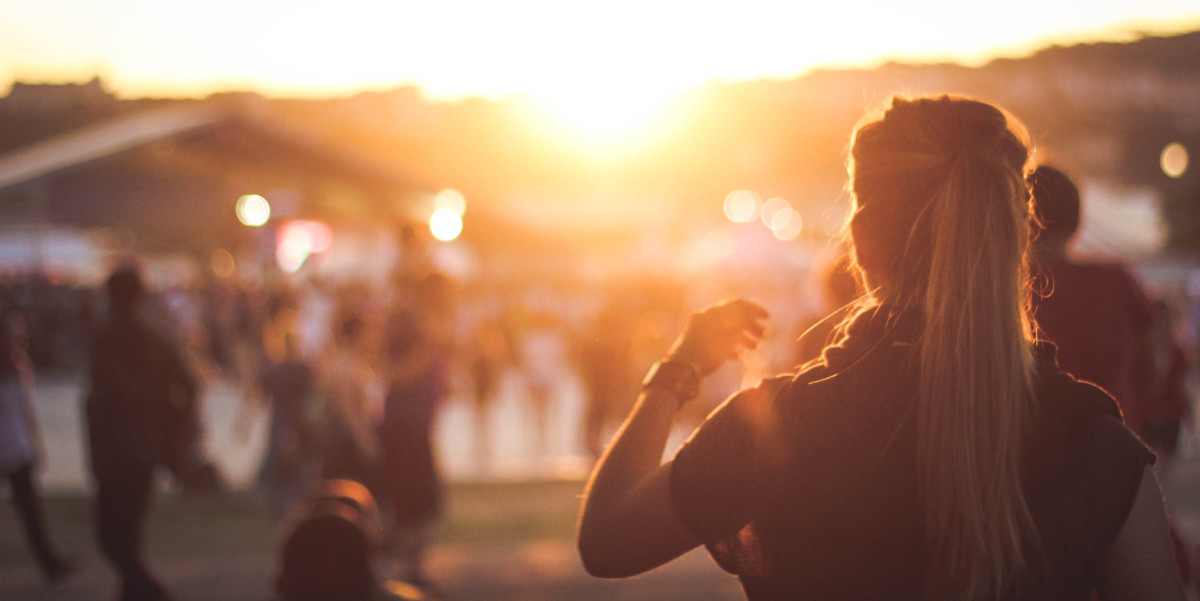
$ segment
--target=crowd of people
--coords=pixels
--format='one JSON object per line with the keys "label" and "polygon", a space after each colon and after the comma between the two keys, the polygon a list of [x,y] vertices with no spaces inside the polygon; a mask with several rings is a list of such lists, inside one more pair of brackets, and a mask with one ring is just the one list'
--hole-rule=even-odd
{"label": "crowd of people", "polygon": [[[1192,351],[1179,336],[1178,312],[1163,299],[1152,300],[1126,267],[1078,261],[1067,252],[1082,211],[1078,190],[1062,170],[1029,164],[1028,142],[1014,118],[982,102],[943,97],[894,100],[886,112],[859,126],[851,144],[852,213],[847,241],[816,267],[818,297],[803,300],[792,285],[741,291],[766,295],[779,323],[771,351],[745,355],[765,338],[766,308],[746,300],[722,303],[692,316],[672,346],[693,292],[684,282],[628,282],[608,290],[561,293],[537,280],[502,289],[455,282],[439,271],[413,228],[400,231],[401,259],[387,284],[274,277],[255,283],[217,279],[192,289],[151,290],[137,263],[121,264],[99,288],[77,289],[36,278],[4,286],[0,371],[0,463],[38,563],[49,582],[68,577],[74,566],[57,551],[41,511],[33,468],[41,454],[31,378],[35,369],[87,369],[85,412],[99,546],[119,576],[123,601],[169,599],[172,595],[147,563],[143,533],[159,471],[168,472],[185,492],[220,489],[222,476],[205,452],[199,411],[206,379],[232,380],[245,399],[238,428],[267,415],[267,442],[256,482],[282,535],[279,600],[437,598],[423,561],[445,502],[434,434],[438,413],[452,393],[465,397],[476,413],[476,461],[490,461],[489,419],[509,373],[519,373],[536,454],[550,455],[551,418],[569,376],[581,383],[585,407],[578,429],[579,446],[597,463],[586,495],[579,542],[586,568],[601,577],[641,573],[703,543],[722,566],[741,577],[748,598],[1083,599],[1098,589],[1108,598],[1175,598],[1178,580],[1191,578],[1192,551],[1166,520],[1157,483],[1187,432]],[[659,465],[667,438],[680,420],[701,425],[672,461]],[[786,372],[739,393],[743,381]],[[1171,575],[1153,565],[1171,557]]]}

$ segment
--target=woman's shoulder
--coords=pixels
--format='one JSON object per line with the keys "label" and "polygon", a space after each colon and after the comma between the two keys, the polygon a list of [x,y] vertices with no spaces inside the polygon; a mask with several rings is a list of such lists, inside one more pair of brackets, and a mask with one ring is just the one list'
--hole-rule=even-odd
{"label": "woman's shoulder", "polygon": [[1093,533],[1096,537],[1095,544],[1103,546],[1115,535],[1129,510],[1144,468],[1155,461],[1155,456],[1123,422],[1119,408],[1111,396],[1102,389],[1057,370],[1042,371],[1037,378],[1035,411],[1026,453],[1026,485],[1033,495],[1034,505],[1070,508],[1060,519],[1068,521],[1088,518],[1089,524],[1079,524],[1081,530]]}

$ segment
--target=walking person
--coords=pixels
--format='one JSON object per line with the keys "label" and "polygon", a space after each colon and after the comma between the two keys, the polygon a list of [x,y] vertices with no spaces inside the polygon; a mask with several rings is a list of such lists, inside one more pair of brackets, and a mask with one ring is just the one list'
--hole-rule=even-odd
{"label": "walking person", "polygon": [[765,309],[744,299],[713,306],[692,316],[683,333],[645,381],[636,407],[598,464],[585,493],[578,542],[585,567],[596,576],[619,577],[646,572],[703,543],[722,567],[739,576],[747,599],[875,600],[1087,600],[1097,591],[1103,600],[1183,600],[1184,592],[1172,555],[1163,503],[1150,452],[1122,422],[1111,396],[1056,369],[1053,346],[1035,342],[1028,304],[1029,193],[1025,178],[1030,151],[1020,123],[992,105],[963,98],[893,98],[886,110],[861,122],[851,139],[849,168],[853,207],[848,227],[852,253],[867,294],[842,325],[840,336],[816,364],[737,393],[707,419],[670,462],[660,461],[677,410],[697,393],[701,378],[764,336]]}
{"label": "walking person", "polygon": [[55,583],[65,578],[73,571],[73,567],[59,554],[49,537],[35,473],[45,450],[33,402],[34,384],[32,363],[25,350],[24,337],[25,322],[20,313],[13,308],[4,308],[0,313],[0,473],[9,484],[12,499],[23,526],[27,542],[43,575],[48,582]]}
{"label": "walking person", "polygon": [[296,334],[292,330],[282,334],[282,356],[269,360],[260,372],[260,388],[262,397],[269,407],[269,419],[266,451],[258,472],[257,481],[266,493],[269,507],[274,523],[278,525],[316,488],[320,480],[320,447],[312,417],[318,408],[314,407],[315,377],[313,369],[302,356]]}
{"label": "walking person", "polygon": [[138,319],[138,307],[146,292],[141,278],[136,269],[125,267],[116,269],[106,282],[109,318],[96,335],[90,350],[89,386],[85,402],[89,455],[95,483],[95,513],[97,532],[102,553],[120,576],[120,601],[158,601],[173,598],[167,588],[147,566],[145,555],[145,526],[151,508],[157,467],[170,467],[173,473],[181,475],[192,462],[199,432],[197,417],[197,385],[177,348]]}
{"label": "walking person", "polygon": [[449,390],[448,371],[454,349],[451,283],[444,275],[434,272],[412,283],[411,298],[392,308],[385,327],[384,358],[389,380],[381,429],[384,489],[388,495],[385,504],[390,522],[384,545],[392,565],[388,576],[427,590],[436,589],[425,571],[424,558],[443,509],[444,486],[433,438],[435,421],[441,405]]}

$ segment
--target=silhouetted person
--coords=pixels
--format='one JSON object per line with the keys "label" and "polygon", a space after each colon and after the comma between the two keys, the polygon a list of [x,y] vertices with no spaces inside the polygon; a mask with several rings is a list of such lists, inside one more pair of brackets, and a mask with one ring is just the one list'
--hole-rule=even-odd
{"label": "silhouetted person", "polygon": [[144,559],[144,529],[153,496],[156,467],[185,465],[197,439],[196,384],[180,353],[165,339],[148,328],[138,317],[138,306],[146,291],[137,270],[119,267],[106,281],[109,306],[108,320],[96,335],[90,350],[90,386],[85,402],[90,459],[96,486],[95,513],[100,549],[119,574],[121,601],[153,601],[172,598],[162,583],[149,571]]}
{"label": "silhouetted person", "polygon": [[0,475],[9,483],[12,499],[22,523],[27,541],[44,576],[49,582],[57,582],[69,574],[73,567],[58,554],[51,542],[46,527],[34,471],[44,450],[33,404],[33,368],[22,341],[23,319],[15,309],[0,310]]}
{"label": "silhouetted person", "polygon": [[1171,461],[1176,453],[1183,421],[1192,413],[1187,386],[1187,375],[1191,364],[1175,331],[1169,305],[1164,299],[1158,299],[1153,303],[1154,323],[1147,340],[1148,350],[1144,358],[1146,364],[1143,370],[1146,396],[1138,415],[1126,416],[1127,422],[1139,424],[1136,430],[1143,439],[1159,456],[1161,461]]}
{"label": "silhouetted person", "polygon": [[599,459],[607,441],[606,430],[621,420],[628,411],[635,389],[631,384],[636,374],[633,355],[632,311],[624,310],[618,299],[611,299],[601,308],[577,342],[578,368],[585,390],[585,409],[583,427],[585,447],[594,460]]}
{"label": "silhouetted person", "polygon": [[546,308],[539,308],[531,312],[517,336],[521,374],[525,383],[526,399],[532,412],[533,441],[536,456],[539,461],[546,461],[551,455],[551,415],[559,407],[562,382],[569,368],[565,357],[569,354],[565,329],[559,315]]}
{"label": "silhouetted person", "polygon": [[[275,585],[275,601],[374,601],[399,600],[418,601],[426,598],[419,589],[389,582],[376,576],[373,565],[376,561],[381,525],[375,502],[366,487],[353,480],[327,480],[305,512],[299,517],[287,536],[281,551],[280,572]],[[397,594],[390,591],[393,587],[399,589]]]}
{"label": "silhouetted person", "polygon": [[1075,260],[1068,255],[1068,245],[1078,230],[1081,216],[1080,196],[1075,184],[1059,169],[1040,165],[1030,177],[1035,214],[1043,229],[1035,239],[1035,272],[1034,316],[1042,335],[1058,347],[1058,363],[1063,370],[1082,380],[1097,384],[1113,395],[1121,406],[1127,423],[1136,431],[1140,431],[1139,409],[1145,394],[1140,381],[1147,341],[1153,322],[1152,305],[1140,286],[1127,269],[1117,264]]}
{"label": "silhouetted person", "polygon": [[348,315],[341,320],[334,335],[334,345],[324,358],[320,376],[320,389],[325,405],[322,439],[322,477],[326,479],[350,479],[374,488],[378,483],[378,469],[381,453],[374,407],[378,406],[379,386],[363,346],[364,322],[356,315]]}
{"label": "silhouetted person", "polygon": [[467,366],[471,387],[475,436],[475,463],[481,473],[489,467],[492,442],[489,425],[493,406],[499,393],[504,369],[508,362],[509,341],[498,317],[484,315],[474,327],[471,345],[465,350]]}
{"label": "silhouetted person", "polygon": [[448,391],[447,373],[453,345],[450,282],[441,274],[431,273],[412,283],[409,300],[391,309],[386,326],[384,348],[388,385],[381,428],[384,486],[389,498],[392,527],[387,543],[393,563],[390,577],[422,586],[426,585],[423,564],[424,555],[443,506],[443,484],[434,448],[433,427],[441,403]]}
{"label": "silhouetted person", "polygon": [[289,332],[283,335],[283,357],[267,363],[260,374],[260,386],[263,397],[269,404],[269,418],[267,449],[258,476],[259,484],[266,490],[273,519],[278,523],[290,512],[295,504],[310,492],[317,482],[320,468],[320,453],[319,442],[311,424],[314,407],[310,406],[316,384],[313,370],[301,355],[296,334]]}

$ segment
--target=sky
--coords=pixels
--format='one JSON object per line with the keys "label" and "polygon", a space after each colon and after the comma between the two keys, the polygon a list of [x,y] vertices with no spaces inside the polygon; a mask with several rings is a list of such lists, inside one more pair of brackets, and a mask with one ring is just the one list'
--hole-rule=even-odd
{"label": "sky", "polygon": [[1200,29],[1200,4],[1193,0],[1011,0],[987,5],[971,0],[802,1],[590,0],[347,0],[316,2],[305,0],[207,0],[203,3],[168,0],[0,0],[0,94],[14,81],[82,81],[99,74],[112,90],[125,97],[206,95],[215,91],[252,90],[280,96],[330,96],[415,83],[433,100],[525,94],[565,106],[590,98],[646,104],[705,82],[795,77],[817,66],[872,66],[888,59],[980,63],[997,56],[1021,56],[1052,43],[1130,39],[1136,32],[1173,33]]}

